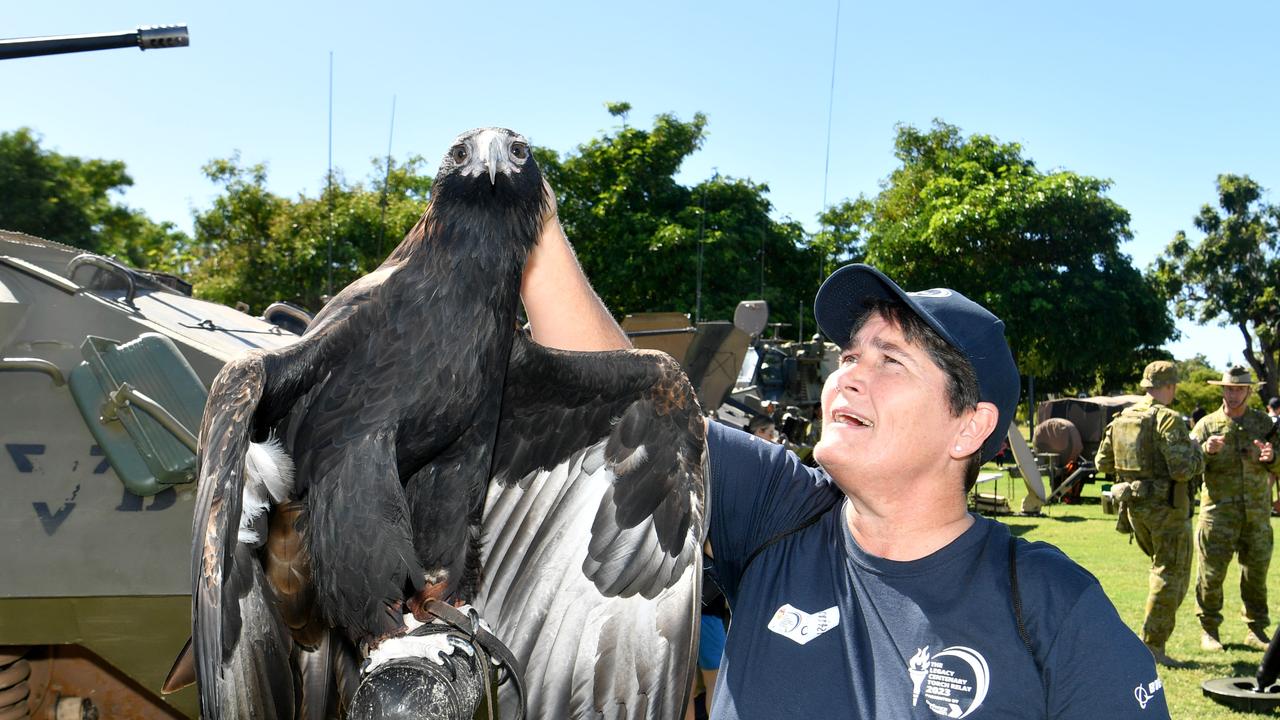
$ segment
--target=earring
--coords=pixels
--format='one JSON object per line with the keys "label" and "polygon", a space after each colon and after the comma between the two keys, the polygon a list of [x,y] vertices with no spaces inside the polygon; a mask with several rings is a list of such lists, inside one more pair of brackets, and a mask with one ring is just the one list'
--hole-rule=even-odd
{"label": "earring", "polygon": [[961,451],[961,449],[962,449],[960,445],[956,445],[955,448],[956,451]]}

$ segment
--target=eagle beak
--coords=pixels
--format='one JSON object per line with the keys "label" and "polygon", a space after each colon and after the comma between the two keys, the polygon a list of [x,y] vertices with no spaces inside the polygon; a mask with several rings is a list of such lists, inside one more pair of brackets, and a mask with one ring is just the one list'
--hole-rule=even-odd
{"label": "eagle beak", "polygon": [[503,147],[499,138],[495,137],[490,140],[488,151],[488,155],[486,160],[486,164],[491,185],[496,184],[496,176],[498,167],[503,158]]}

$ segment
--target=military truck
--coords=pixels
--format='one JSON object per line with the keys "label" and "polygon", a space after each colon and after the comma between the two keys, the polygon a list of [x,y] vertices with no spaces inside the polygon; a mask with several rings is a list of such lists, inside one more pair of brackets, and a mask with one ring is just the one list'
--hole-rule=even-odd
{"label": "military truck", "polygon": [[177,277],[135,270],[111,259],[21,233],[0,231],[0,447],[0,581],[0,719],[29,717],[95,717],[163,718],[196,715],[198,700],[193,688],[163,697],[160,686],[190,632],[190,557],[195,467],[194,442],[209,383],[227,360],[249,348],[280,349],[298,338],[282,326],[303,327],[310,317],[296,307],[276,304],[261,318],[191,297],[191,286]]}
{"label": "military truck", "polygon": [[753,417],[767,417],[773,421],[781,437],[802,459],[808,458],[820,432],[821,392],[825,379],[838,366],[839,348],[815,334],[807,343],[781,338],[782,324],[767,324],[768,306],[764,300],[743,300],[736,308],[733,321],[690,323],[688,315],[681,313],[644,313],[626,316],[621,324],[635,347],[662,350],[678,360],[696,388],[704,411],[713,412],[719,420],[745,429]]}
{"label": "military truck", "polygon": [[768,310],[763,301],[742,301],[736,310],[734,321],[709,321],[691,324],[688,314],[676,312],[660,312],[628,314],[620,324],[636,348],[665,351],[678,362],[697,391],[699,402],[705,412],[721,407],[735,386],[741,369],[749,353],[750,342],[763,326]]}
{"label": "military truck", "polygon": [[1141,400],[1141,396],[1122,395],[1075,398],[1060,398],[1043,401],[1037,405],[1036,415],[1038,422],[1033,431],[1033,445],[1048,477],[1051,489],[1050,500],[1061,498],[1070,502],[1078,501],[1082,486],[1095,480],[1095,469],[1092,463],[1110,420],[1123,409]]}
{"label": "military truck", "polygon": [[758,407],[772,418],[782,437],[805,460],[818,438],[821,428],[821,393],[826,378],[837,369],[839,361],[839,347],[816,334],[807,342],[784,340],[777,337],[777,328],[770,338],[756,338],[745,366],[730,400],[754,410]]}

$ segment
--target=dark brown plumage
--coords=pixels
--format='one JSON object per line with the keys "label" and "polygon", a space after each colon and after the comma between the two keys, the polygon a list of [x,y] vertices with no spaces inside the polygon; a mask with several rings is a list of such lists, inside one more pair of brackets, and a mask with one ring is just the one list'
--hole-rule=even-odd
{"label": "dark brown plumage", "polygon": [[[347,701],[361,650],[406,631],[402,615],[429,596],[475,603],[541,684],[531,690],[531,717],[593,716],[619,704],[635,710],[638,691],[658,710],[629,717],[662,717],[684,699],[697,606],[697,555],[702,536],[702,422],[691,390],[670,358],[640,352],[570,353],[547,350],[514,331],[523,264],[537,237],[544,211],[544,184],[525,140],[511,131],[486,129],[460,135],[439,169],[427,213],[379,269],[346,287],[324,308],[298,343],[278,352],[249,354],[228,364],[214,382],[202,426],[193,569],[196,658],[205,717],[287,717],[326,714]],[[278,435],[297,472],[288,511],[275,510],[264,547],[237,539],[249,439]],[[563,591],[577,592],[576,607],[622,627],[627,651],[585,643],[555,669],[543,661],[540,642],[560,646],[565,636],[546,626],[547,618],[586,627],[562,609]],[[510,504],[538,499],[546,475],[584,477],[560,488],[559,505],[541,501],[517,511]],[[619,681],[665,656],[670,666],[637,681]],[[505,518],[503,528],[481,527],[486,500]],[[644,623],[628,622],[633,597],[643,598]],[[666,603],[659,625],[645,631],[655,603]],[[588,522],[562,512],[592,502]],[[567,688],[585,688],[594,699],[583,706]],[[628,655],[600,666],[604,652]],[[537,546],[538,557],[524,556],[518,548]]]}

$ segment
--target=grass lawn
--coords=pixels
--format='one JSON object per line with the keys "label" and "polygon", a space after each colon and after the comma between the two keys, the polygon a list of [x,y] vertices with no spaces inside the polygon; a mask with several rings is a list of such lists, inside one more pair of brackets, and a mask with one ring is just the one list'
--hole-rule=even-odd
{"label": "grass lawn", "polygon": [[[1096,483],[1085,486],[1083,505],[1053,504],[1042,509],[1044,517],[1030,518],[1003,515],[996,517],[1024,539],[1048,542],[1056,546],[1095,575],[1129,627],[1138,633],[1144,616],[1149,560],[1128,537],[1115,531],[1115,516],[1104,514],[1098,501],[1100,486]],[[1224,620],[1220,636],[1226,648],[1226,653],[1208,653],[1199,648],[1200,628],[1195,615],[1194,586],[1196,569],[1193,565],[1190,589],[1178,613],[1176,628],[1167,646],[1167,653],[1175,659],[1192,663],[1188,669],[1159,668],[1173,718],[1208,720],[1257,716],[1233,711],[1203,695],[1200,685],[1205,679],[1254,675],[1263,652],[1246,648],[1241,641],[1246,629],[1240,616],[1238,563],[1233,562],[1224,590]],[[978,487],[984,493],[994,492],[1009,498],[1015,512],[1026,490],[1021,479],[1004,478]],[[1274,607],[1280,599],[1280,568],[1273,567],[1268,579],[1269,599]],[[997,469],[991,464],[984,471]],[[1267,716],[1280,715],[1274,711]]]}

